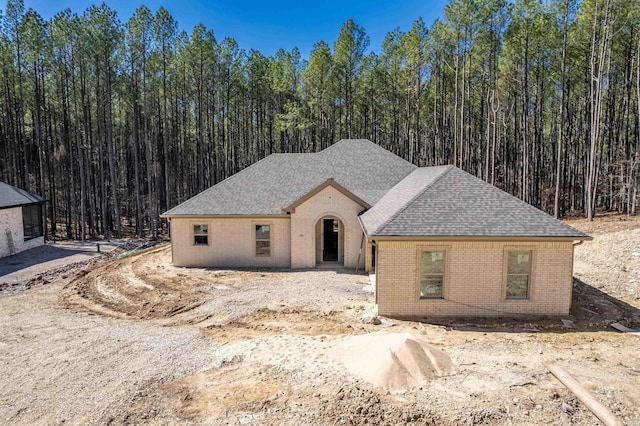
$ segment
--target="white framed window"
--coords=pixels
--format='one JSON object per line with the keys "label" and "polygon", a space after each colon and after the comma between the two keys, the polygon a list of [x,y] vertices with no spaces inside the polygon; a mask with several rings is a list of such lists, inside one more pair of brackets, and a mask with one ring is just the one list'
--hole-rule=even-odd
{"label": "white framed window", "polygon": [[208,246],[208,224],[193,224],[193,245],[201,245]]}
{"label": "white framed window", "polygon": [[255,255],[262,257],[267,257],[271,255],[271,224],[254,224],[255,232]]}
{"label": "white framed window", "polygon": [[446,250],[442,249],[424,249],[419,251],[419,271],[420,299],[442,299],[444,294],[443,290],[445,282],[445,272]]}
{"label": "white framed window", "polygon": [[515,249],[506,251],[505,257],[506,269],[505,288],[506,286],[506,299],[528,299],[530,295],[531,277],[531,269],[533,253],[532,250],[523,250]]}

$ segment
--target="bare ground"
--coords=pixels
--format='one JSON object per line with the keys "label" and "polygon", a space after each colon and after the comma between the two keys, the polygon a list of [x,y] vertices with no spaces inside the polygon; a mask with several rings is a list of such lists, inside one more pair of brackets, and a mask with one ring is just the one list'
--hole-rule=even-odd
{"label": "bare ground", "polygon": [[[613,330],[609,324],[615,320],[640,329],[640,255],[640,222],[613,216],[596,222],[572,221],[572,225],[594,235],[595,239],[576,248],[574,303],[569,328],[557,320],[449,320],[439,324],[392,320],[379,326],[361,323],[360,318],[372,309],[373,296],[361,290],[368,278],[343,271],[223,271],[172,267],[166,244],[134,255],[48,275],[48,285],[0,298],[0,423],[11,424],[310,424],[594,424],[597,420],[542,365],[548,360],[563,366],[627,424],[640,424],[640,358],[640,338]],[[446,352],[454,363],[453,371],[420,388],[389,393],[349,373],[334,353],[349,336],[379,331],[412,333]]]}

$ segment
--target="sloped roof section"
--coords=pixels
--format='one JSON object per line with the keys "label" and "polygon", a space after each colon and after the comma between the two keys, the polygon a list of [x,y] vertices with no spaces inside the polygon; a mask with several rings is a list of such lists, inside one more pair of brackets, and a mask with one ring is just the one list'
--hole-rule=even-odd
{"label": "sloped roof section", "polygon": [[435,180],[439,177],[447,170],[449,166],[438,166],[432,167],[418,168],[395,186],[378,201],[374,206],[361,216],[361,221],[367,234],[371,234],[382,228],[395,217],[395,215],[403,209],[419,195]]}
{"label": "sloped roof section", "polygon": [[200,215],[276,215],[283,214],[283,209],[292,204],[330,179],[370,205],[374,205],[385,193],[414,170],[415,166],[372,142],[364,139],[349,139],[342,140],[320,152],[307,154],[272,154],[164,213],[164,217]]}
{"label": "sloped roof section", "polygon": [[0,182],[0,209],[8,208],[37,203],[42,203],[46,201],[45,199],[37,195],[32,194],[26,191],[8,184],[4,182]]}
{"label": "sloped roof section", "polygon": [[373,207],[359,217],[368,236],[396,236],[409,237],[414,236],[457,237],[555,237],[585,239],[590,237],[509,194],[453,166],[418,168],[395,186]]}

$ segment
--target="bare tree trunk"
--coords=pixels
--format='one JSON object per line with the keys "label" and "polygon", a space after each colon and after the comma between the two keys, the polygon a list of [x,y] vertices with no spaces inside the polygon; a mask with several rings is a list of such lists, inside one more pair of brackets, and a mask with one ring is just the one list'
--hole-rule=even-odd
{"label": "bare tree trunk", "polygon": [[118,239],[122,237],[121,217],[118,190],[119,184],[117,180],[113,142],[112,100],[111,77],[111,69],[107,55],[105,55],[105,70],[106,74],[105,89],[105,114],[106,138],[108,153],[109,172],[110,176],[113,201],[115,219],[116,233]]}
{"label": "bare tree trunk", "polygon": [[[459,67],[459,56],[460,55],[456,54],[455,61],[455,69],[454,92],[455,97],[454,104],[454,142],[453,156],[454,158],[454,166],[459,167],[462,165],[458,163],[458,144],[460,137],[458,131],[458,85],[459,77],[458,79]],[[459,44],[459,38],[458,41]]]}
{"label": "bare tree trunk", "polygon": [[147,187],[148,191],[147,196],[147,204],[149,223],[151,230],[153,240],[157,240],[156,203],[156,198],[154,195],[154,187],[152,177],[152,169],[153,165],[152,154],[153,149],[151,145],[149,130],[148,103],[146,67],[146,46],[143,53],[142,72],[143,94],[143,111],[144,137],[146,164]]}
{"label": "bare tree trunk", "polygon": [[84,158],[85,158],[83,143],[83,138],[79,136],[80,130],[79,114],[77,104],[77,91],[75,77],[75,68],[74,59],[72,59],[72,69],[71,73],[72,83],[73,97],[74,119],[76,131],[75,132],[75,139],[79,164],[80,190],[80,198],[79,202],[80,212],[80,224],[79,229],[80,239],[84,242],[86,235],[86,174]]}
{"label": "bare tree trunk", "polygon": [[162,50],[162,67],[163,89],[163,122],[162,126],[163,142],[164,178],[165,200],[165,208],[170,209],[170,189],[169,180],[170,176],[169,167],[169,151],[168,147],[169,139],[168,135],[169,131],[169,127],[167,113],[167,86],[166,63],[166,47],[163,41]]}
{"label": "bare tree trunk", "polygon": [[[591,108],[590,121],[590,141],[589,158],[587,182],[587,195],[586,199],[587,216],[588,220],[593,220],[596,198],[598,170],[598,157],[600,142],[600,129],[603,98],[603,79],[608,58],[610,35],[610,4],[611,0],[606,0],[603,10],[604,16],[601,28],[598,25],[598,1],[596,0],[594,10],[592,37],[590,75],[591,79],[590,84],[590,104]],[[604,31],[601,37],[598,37],[599,29]]]}
{"label": "bare tree trunk", "polygon": [[[640,186],[640,143],[636,142],[636,150],[635,157],[632,163],[632,176],[631,180],[633,187],[633,194],[631,204],[630,214],[634,215],[637,214],[638,190]],[[637,111],[636,120],[640,119],[640,36],[636,32],[637,42],[636,67],[636,94],[637,98],[636,103]]]}
{"label": "bare tree trunk", "polygon": [[561,100],[559,112],[559,116],[560,122],[558,128],[558,132],[556,148],[556,168],[555,185],[554,208],[554,215],[557,220],[560,216],[560,193],[561,171],[561,164],[563,145],[565,135],[564,124],[565,122],[564,117],[566,96],[566,92],[565,88],[566,84],[566,76],[565,72],[566,66],[566,58],[567,36],[569,10],[570,4],[570,0],[565,0],[564,5],[565,9],[563,15],[563,35],[561,67]]}
{"label": "bare tree trunk", "polygon": [[100,208],[101,230],[104,238],[109,239],[108,218],[106,179],[104,167],[105,160],[104,155],[104,145],[102,137],[104,122],[104,112],[102,109],[100,99],[103,94],[101,90],[100,77],[100,68],[98,58],[96,58],[96,89],[95,93],[97,101],[96,104],[96,117],[97,141],[98,145],[100,190]]}
{"label": "bare tree trunk", "polygon": [[85,175],[89,180],[86,182],[87,194],[89,201],[88,221],[89,225],[89,232],[90,238],[95,239],[97,236],[95,226],[95,200],[91,176],[92,174],[91,160],[92,154],[92,149],[89,136],[91,131],[90,122],[90,102],[86,87],[87,69],[81,69],[81,96],[83,120],[83,153],[86,157],[85,158],[86,173]]}
{"label": "bare tree trunk", "polygon": [[133,145],[134,171],[134,182],[136,205],[136,235],[140,238],[144,238],[144,233],[142,207],[140,184],[140,178],[139,141],[139,109],[137,103],[137,79],[135,67],[135,61],[132,55],[131,62],[132,84],[131,91],[131,100],[133,112],[133,131],[132,129]]}
{"label": "bare tree trunk", "polygon": [[21,62],[21,54],[22,52],[20,44],[20,40],[19,29],[15,27],[16,47],[17,69],[19,89],[18,114],[19,128],[19,138],[22,142],[23,148],[23,165],[24,177],[23,186],[28,192],[30,189],[29,169],[28,152],[24,116],[24,99]]}
{"label": "bare tree trunk", "polygon": [[[34,108],[34,120],[36,145],[38,153],[38,191],[41,196],[46,199],[45,186],[45,171],[43,166],[44,162],[44,150],[42,138],[42,127],[41,106],[40,85],[38,65],[39,61],[35,60],[33,68],[34,76],[34,99],[35,103]],[[46,209],[41,209],[41,221],[43,225],[44,239],[48,239],[46,215]]]}
{"label": "bare tree trunk", "polygon": [[521,196],[522,200],[526,202],[530,202],[529,190],[529,104],[530,100],[529,91],[529,29],[527,25],[525,37],[524,64],[523,100],[522,101],[522,121],[523,131],[522,154]]}

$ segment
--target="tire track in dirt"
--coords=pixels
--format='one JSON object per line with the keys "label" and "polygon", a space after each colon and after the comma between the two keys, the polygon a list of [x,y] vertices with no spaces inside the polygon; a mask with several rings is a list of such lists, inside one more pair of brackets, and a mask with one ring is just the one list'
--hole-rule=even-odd
{"label": "tire track in dirt", "polygon": [[149,320],[171,318],[188,312],[204,304],[200,285],[185,285],[184,281],[174,274],[166,273],[166,267],[173,268],[156,261],[156,257],[165,258],[170,248],[167,244],[160,247],[142,251],[126,257],[111,260],[96,268],[71,280],[66,286],[62,298],[65,304],[71,308],[88,310],[99,314],[122,318]]}

